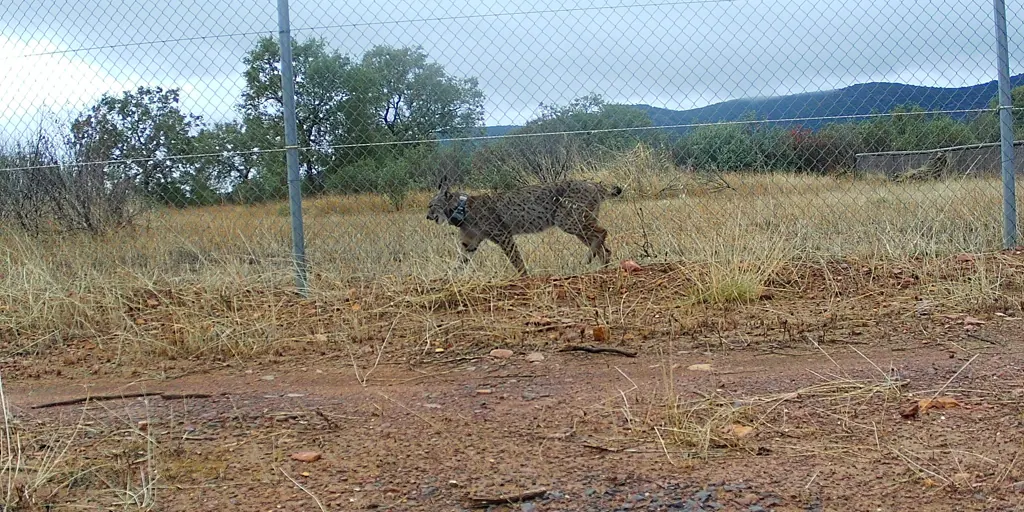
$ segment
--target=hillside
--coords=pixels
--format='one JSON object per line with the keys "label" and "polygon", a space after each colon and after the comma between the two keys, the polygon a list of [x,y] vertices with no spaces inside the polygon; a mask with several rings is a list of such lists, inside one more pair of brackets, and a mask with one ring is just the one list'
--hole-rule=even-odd
{"label": "hillside", "polygon": [[[776,120],[802,118],[817,118],[862,115],[874,112],[888,112],[898,105],[910,103],[916,104],[926,110],[964,110],[986,108],[989,102],[997,93],[997,82],[993,81],[972,86],[956,88],[927,87],[893,83],[877,82],[858,84],[835,90],[762,98],[747,98],[731,100],[695,109],[680,111],[642,105],[634,105],[647,112],[655,126],[674,126],[698,123],[737,121],[752,111],[760,119]],[[487,127],[488,135],[499,135],[507,133],[512,126]],[[800,123],[809,128],[816,129],[830,120],[811,120]],[[1010,78],[1013,88],[1024,84],[1024,73]],[[954,118],[963,119],[967,115],[954,113]]]}

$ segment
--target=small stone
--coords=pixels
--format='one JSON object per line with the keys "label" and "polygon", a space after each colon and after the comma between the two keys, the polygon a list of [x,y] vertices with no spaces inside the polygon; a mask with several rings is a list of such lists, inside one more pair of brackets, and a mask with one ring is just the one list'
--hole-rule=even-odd
{"label": "small stone", "polygon": [[265,376],[261,376],[260,379],[266,381],[272,381],[276,378],[275,377],[274,375],[263,375]]}
{"label": "small stone", "polygon": [[748,506],[753,505],[757,503],[759,499],[758,495],[750,493],[752,494],[747,494],[739,498],[735,499],[736,503],[742,506]]}
{"label": "small stone", "polygon": [[953,475],[952,479],[951,479],[954,485],[959,488],[972,488],[972,475],[964,472],[960,472]]}
{"label": "small stone", "polygon": [[520,507],[521,512],[536,512],[537,508],[537,507],[534,503],[526,502],[527,503],[522,503]]}
{"label": "small stone", "polygon": [[494,390],[490,389],[477,389],[476,392],[477,395],[485,395],[492,394]]}
{"label": "small stone", "polygon": [[147,432],[149,428],[149,422],[144,420],[138,422],[138,426],[137,427],[139,431],[143,432]]}
{"label": "small stone", "polygon": [[544,355],[539,352],[533,352],[526,355],[525,358],[528,362],[540,362],[544,360]]}
{"label": "small stone", "polygon": [[511,350],[505,349],[495,349],[489,352],[489,356],[500,359],[507,359],[511,357],[515,353]]}
{"label": "small stone", "polygon": [[297,461],[310,463],[318,461],[321,457],[321,453],[313,451],[303,451],[291,454],[290,458]]}
{"label": "small stone", "polygon": [[643,268],[633,260],[629,259],[630,260],[625,260],[620,263],[620,268],[628,273],[633,272],[639,271]]}
{"label": "small stone", "polygon": [[921,300],[916,303],[915,308],[916,314],[919,316],[927,316],[931,315],[933,308],[934,302],[926,300]]}
{"label": "small stone", "polygon": [[707,372],[712,371],[712,365],[705,363],[699,364],[694,364],[687,367],[687,370],[694,371],[702,371]]}

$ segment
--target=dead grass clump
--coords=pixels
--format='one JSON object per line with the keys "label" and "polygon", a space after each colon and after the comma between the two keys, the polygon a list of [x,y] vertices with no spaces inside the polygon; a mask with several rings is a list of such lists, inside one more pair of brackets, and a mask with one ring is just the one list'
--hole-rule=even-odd
{"label": "dead grass clump", "polygon": [[647,200],[652,199],[666,199],[684,195],[688,187],[696,186],[691,175],[683,172],[675,165],[670,154],[641,142],[629,151],[608,163],[581,170],[578,174],[585,178],[590,177],[605,183],[618,185],[624,188],[623,196],[627,198]]}
{"label": "dead grass clump", "polygon": [[760,434],[764,432],[776,432],[786,424],[787,404],[797,404],[810,414],[822,416],[822,424],[853,423],[857,408],[880,396],[886,402],[898,399],[907,381],[883,373],[879,379],[853,379],[845,377],[821,377],[823,381],[794,391],[763,396],[743,397],[703,396],[699,399],[684,400],[676,396],[666,405],[663,419],[655,428],[660,442],[667,446],[679,447],[688,458],[707,460],[711,455],[733,449],[742,449],[753,452],[758,451],[757,440],[768,439]]}
{"label": "dead grass clump", "polygon": [[707,460],[715,450],[743,447],[743,439],[752,433],[756,427],[758,418],[749,407],[740,405],[733,401],[725,399],[707,398],[702,400],[677,402],[672,404],[663,425],[655,427],[660,439],[666,443],[682,449],[689,458]]}
{"label": "dead grass clump", "polygon": [[532,292],[524,283],[517,283],[510,281],[483,281],[448,279],[437,282],[429,282],[414,287],[415,292],[406,294],[404,299],[407,304],[432,310],[452,311],[463,310],[470,310],[482,307],[493,308],[505,303],[517,301],[529,300]]}
{"label": "dead grass clump", "polygon": [[683,266],[684,271],[693,283],[687,299],[692,303],[704,303],[717,305],[754,302],[763,296],[769,283],[780,269],[795,256],[794,247],[781,240],[750,240],[739,229],[717,234],[710,242],[697,247],[703,254],[698,259],[701,263]]}
{"label": "dead grass clump", "polygon": [[24,425],[14,417],[9,408],[4,390],[2,377],[0,379],[0,413],[3,417],[0,435],[0,510],[11,511],[48,509],[60,500],[60,493],[78,481],[85,470],[79,462],[73,460],[72,448],[78,441],[83,428],[81,421],[70,427],[63,426],[49,427]]}
{"label": "dead grass clump", "polygon": [[978,254],[961,254],[953,257],[928,259],[922,263],[919,270],[924,299],[932,301],[959,312],[996,311],[1020,312],[1024,306],[1024,257],[1003,253],[982,253]]}

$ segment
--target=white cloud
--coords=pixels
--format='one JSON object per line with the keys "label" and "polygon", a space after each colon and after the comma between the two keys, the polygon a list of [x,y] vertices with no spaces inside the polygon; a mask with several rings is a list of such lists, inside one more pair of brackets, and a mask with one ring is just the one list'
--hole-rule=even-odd
{"label": "white cloud", "polygon": [[0,62],[4,69],[0,76],[0,133],[12,134],[29,133],[37,129],[42,114],[71,115],[94,102],[105,92],[121,90],[124,84],[102,70],[100,66],[66,54],[56,54],[22,57],[27,54],[35,54],[60,51],[59,46],[47,40],[31,40],[27,41],[0,36]]}
{"label": "white cloud", "polygon": [[[866,81],[886,81],[949,87],[969,85],[994,79],[992,4],[985,0],[860,0],[856,2],[809,0],[740,0],[697,5],[643,0],[449,0],[291,0],[291,18],[296,40],[322,36],[336,50],[357,57],[375,44],[422,45],[432,59],[457,76],[476,76],[485,95],[487,124],[521,123],[534,115],[539,103],[564,103],[582,94],[599,93],[610,101],[643,103],[680,110],[740,97],[777,95],[839,88]],[[182,88],[182,107],[211,121],[231,118],[242,88],[243,56],[260,36],[277,36],[274,3],[233,0],[20,0],[0,18],[0,45],[0,121],[18,133],[39,109],[83,107],[104,92],[118,92],[145,84]],[[1012,73],[1024,72],[1024,0],[1007,0]],[[595,10],[591,7],[631,4],[639,6]],[[54,50],[67,52],[48,56],[21,56]],[[490,16],[513,11],[527,14]],[[457,18],[465,14],[489,16]]]}

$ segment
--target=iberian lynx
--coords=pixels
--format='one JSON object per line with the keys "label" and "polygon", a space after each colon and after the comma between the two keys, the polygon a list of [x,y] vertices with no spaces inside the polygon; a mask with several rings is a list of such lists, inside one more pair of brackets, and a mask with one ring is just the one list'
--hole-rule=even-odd
{"label": "iberian lynx", "polygon": [[442,180],[436,195],[429,203],[427,218],[441,224],[451,224],[459,229],[461,246],[460,263],[464,268],[483,240],[490,240],[499,246],[519,274],[526,274],[526,269],[522,257],[513,239],[515,235],[536,233],[555,227],[575,236],[590,248],[589,263],[596,257],[607,266],[612,253],[606,244],[607,231],[598,224],[598,211],[603,200],[621,195],[622,187],[614,186],[609,189],[597,183],[573,180],[527,186],[513,190],[475,196],[460,192],[452,193],[447,182]]}

